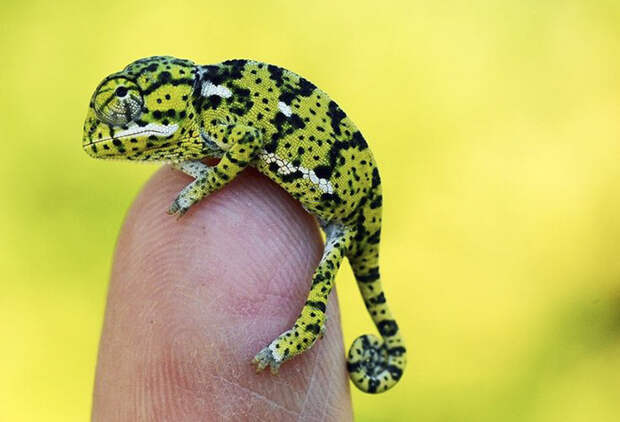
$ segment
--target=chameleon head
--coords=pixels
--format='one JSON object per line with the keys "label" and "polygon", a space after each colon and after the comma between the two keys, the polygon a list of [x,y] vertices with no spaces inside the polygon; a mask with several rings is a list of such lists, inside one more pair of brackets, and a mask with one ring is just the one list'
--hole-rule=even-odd
{"label": "chameleon head", "polygon": [[100,83],[92,96],[84,126],[83,149],[94,158],[120,158],[136,160],[179,160],[190,154],[199,152],[198,134],[194,117],[195,112],[191,100],[196,66],[192,62],[165,56],[155,56],[133,62],[123,70],[108,76]]}

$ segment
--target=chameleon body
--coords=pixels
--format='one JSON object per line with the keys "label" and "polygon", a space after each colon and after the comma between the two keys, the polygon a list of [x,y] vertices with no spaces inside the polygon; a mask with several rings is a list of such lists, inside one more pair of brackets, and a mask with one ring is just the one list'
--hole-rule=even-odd
{"label": "chameleon body", "polygon": [[[258,372],[268,366],[274,374],[283,362],[309,349],[324,332],[327,298],[333,286],[336,273],[344,257],[349,259],[366,306],[383,339],[365,334],[355,340],[348,354],[347,365],[351,380],[361,390],[371,393],[383,392],[396,384],[401,377],[406,364],[406,351],[398,326],[389,311],[380,281],[378,259],[381,223],[382,197],[379,172],[364,137],[338,105],[325,93],[301,76],[277,66],[250,60],[231,60],[212,65],[197,65],[190,61],[166,56],[155,56],[134,61],[123,70],[107,77],[99,84],[91,99],[84,127],[83,148],[92,158],[165,161],[196,179],[181,191],[170,207],[169,213],[181,216],[196,202],[227,184],[247,166],[252,166],[281,186],[301,203],[306,210],[317,218],[326,235],[326,244],[322,258],[313,275],[308,298],[294,325],[261,350],[254,359]],[[215,166],[204,165],[200,160],[207,157],[220,158]]]}

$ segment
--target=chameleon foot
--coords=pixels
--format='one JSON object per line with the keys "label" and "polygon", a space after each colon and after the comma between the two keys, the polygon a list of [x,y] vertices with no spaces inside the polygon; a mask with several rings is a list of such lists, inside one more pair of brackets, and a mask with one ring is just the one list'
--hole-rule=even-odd
{"label": "chameleon foot", "polygon": [[252,363],[257,365],[256,371],[257,373],[269,366],[272,374],[277,375],[279,368],[282,363],[282,359],[278,359],[274,354],[270,348],[270,346],[267,346],[260,351],[253,359]]}
{"label": "chameleon foot", "polygon": [[180,219],[190,208],[213,190],[211,186],[209,185],[206,171],[203,175],[198,174],[194,181],[183,188],[171,205],[169,206],[168,214],[172,215],[176,214]]}
{"label": "chameleon foot", "polygon": [[167,213],[170,215],[177,215],[177,219],[181,218],[188,210],[189,209],[188,205],[187,207],[180,206],[180,202],[178,197],[171,205],[168,210]]}
{"label": "chameleon foot", "polygon": [[198,190],[205,185],[195,181],[182,190],[170,206],[168,210],[168,215],[176,215],[179,220],[186,212],[204,196],[204,194]]}

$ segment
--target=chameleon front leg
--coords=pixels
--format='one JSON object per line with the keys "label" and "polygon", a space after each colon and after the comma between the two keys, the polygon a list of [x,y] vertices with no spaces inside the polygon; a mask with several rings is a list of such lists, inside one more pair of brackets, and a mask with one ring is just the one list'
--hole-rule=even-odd
{"label": "chameleon front leg", "polygon": [[326,227],[326,244],[322,258],[314,273],[309,294],[305,304],[293,327],[284,332],[258,353],[252,362],[257,365],[257,373],[268,366],[273,374],[277,373],[280,366],[283,362],[292,358],[311,348],[318,338],[322,337],[325,331],[326,314],[325,315],[328,296],[333,286],[336,273],[351,243],[354,233],[339,225],[334,224]]}
{"label": "chameleon front leg", "polygon": [[262,147],[262,140],[259,132],[255,128],[237,125],[225,126],[225,133],[218,144],[226,151],[217,165],[210,167],[198,161],[187,161],[174,164],[174,167],[195,178],[193,182],[186,186],[178,195],[168,210],[168,214],[182,216],[193,205],[209,194],[221,188],[233,179],[253,160],[257,157],[258,152]]}

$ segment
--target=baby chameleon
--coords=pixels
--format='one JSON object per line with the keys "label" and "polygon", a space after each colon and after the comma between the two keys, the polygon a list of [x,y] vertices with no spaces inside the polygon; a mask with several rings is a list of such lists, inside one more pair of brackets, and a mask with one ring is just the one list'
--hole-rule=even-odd
{"label": "baby chameleon", "polygon": [[[325,93],[299,75],[274,65],[248,60],[230,60],[218,64],[201,66],[187,60],[161,56],[136,60],[120,72],[107,76],[98,86],[91,99],[84,127],[83,148],[91,156],[97,158],[160,161],[172,162],[174,167],[195,179],[178,194],[167,212],[180,216],[204,197],[224,186],[248,166],[252,166],[282,187],[300,202],[306,210],[317,218],[326,235],[324,254],[313,275],[308,298],[294,325],[261,350],[254,359],[258,372],[268,366],[274,374],[283,362],[308,350],[324,332],[327,298],[333,286],[336,273],[344,257],[349,259],[366,306],[383,339],[366,334],[355,340],[348,354],[348,369],[352,382],[363,391],[371,393],[384,392],[399,382],[406,364],[406,350],[398,327],[387,306],[380,279],[378,259],[381,224],[382,198],[379,172],[364,137],[339,106]],[[200,162],[205,157],[220,158],[216,165],[208,166]]]}

